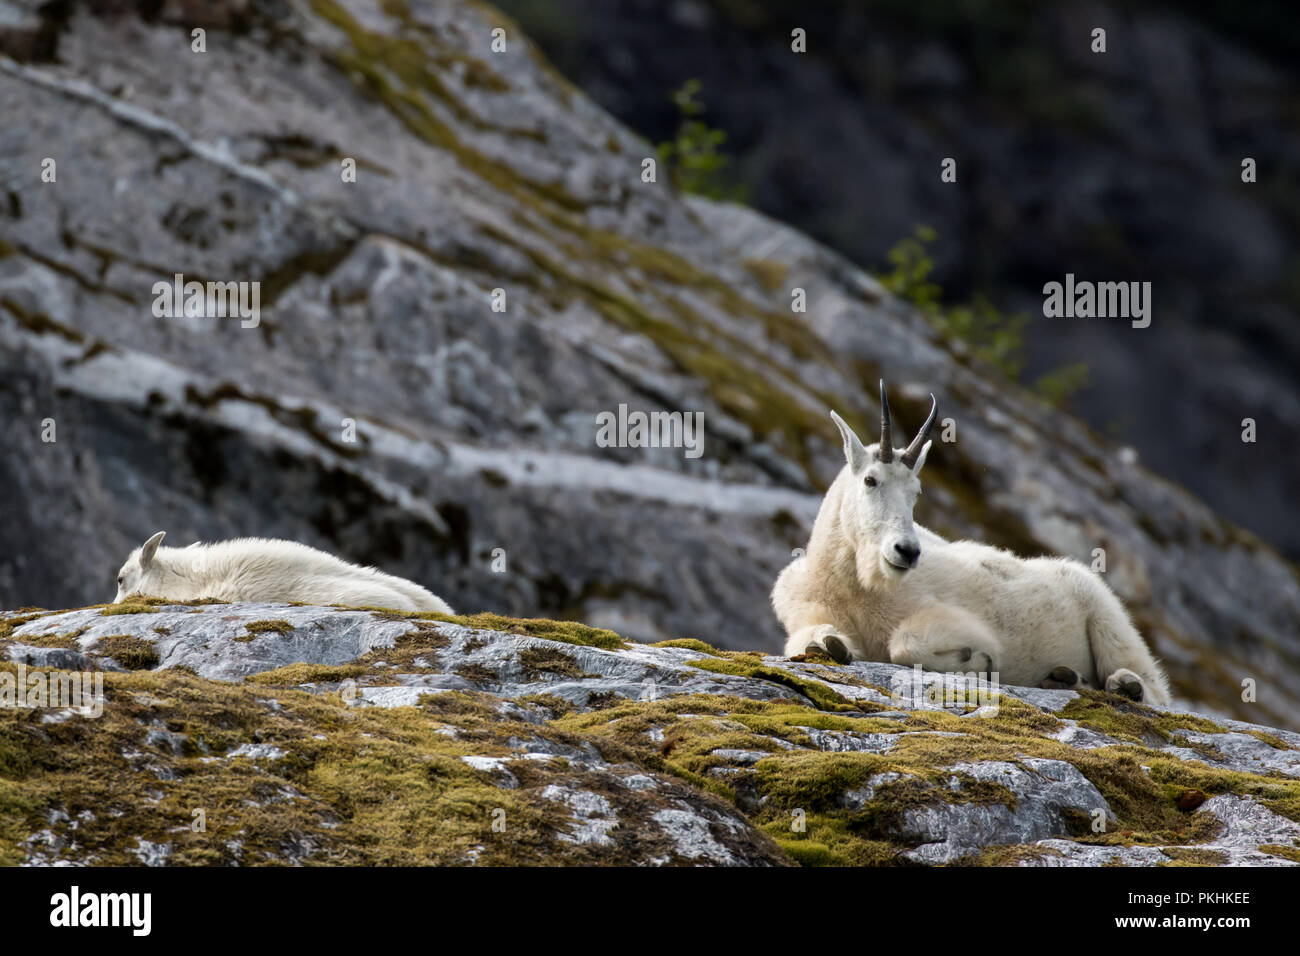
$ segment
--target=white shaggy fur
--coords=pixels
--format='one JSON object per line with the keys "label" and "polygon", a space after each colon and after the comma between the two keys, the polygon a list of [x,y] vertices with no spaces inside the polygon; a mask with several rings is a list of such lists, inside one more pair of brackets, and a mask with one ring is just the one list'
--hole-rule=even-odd
{"label": "white shaggy fur", "polygon": [[931,446],[927,441],[910,469],[897,452],[888,463],[880,460],[879,443],[868,447],[832,412],[843,438],[847,463],[824,497],[806,552],[783,570],[772,592],[772,604],[788,635],[786,656],[796,656],[815,646],[841,659],[888,661],[943,672],[995,672],[1007,684],[1062,686],[1061,666],[1075,671],[1075,686],[1105,687],[1152,704],[1169,704],[1167,679],[1114,593],[1085,565],[1063,558],[1022,559],[1006,551],[970,541],[950,542],[912,522],[912,510],[921,485],[917,477]]}
{"label": "white shaggy fur", "polygon": [[453,613],[445,601],[415,583],[371,568],[351,564],[324,552],[296,542],[275,539],[243,538],[208,544],[195,543],[185,548],[159,547],[165,532],[159,532],[130,554],[118,574],[118,591],[114,603],[120,603],[131,593],[182,601],[209,598],[235,602],[290,601],[319,605],[375,606],[397,610]]}

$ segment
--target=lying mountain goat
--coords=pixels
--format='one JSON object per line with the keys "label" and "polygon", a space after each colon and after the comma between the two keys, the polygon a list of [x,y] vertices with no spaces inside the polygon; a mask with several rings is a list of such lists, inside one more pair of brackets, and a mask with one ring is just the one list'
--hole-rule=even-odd
{"label": "lying mountain goat", "polygon": [[370,568],[351,564],[324,552],[296,542],[257,538],[243,538],[208,544],[196,543],[185,548],[160,548],[165,532],[158,532],[130,554],[117,576],[118,593],[113,603],[121,603],[129,594],[140,594],[180,601],[209,598],[231,601],[291,601],[322,605],[376,606],[398,610],[454,613],[442,599],[410,581]]}
{"label": "lying mountain goat", "polygon": [[1166,678],[1116,596],[1094,573],[1073,560],[1054,558],[1021,559],[1005,551],[970,541],[950,542],[913,523],[912,510],[921,486],[918,477],[932,444],[926,439],[937,415],[937,401],[913,442],[901,453],[892,446],[889,406],[881,381],[882,431],[880,444],[866,447],[834,411],[830,413],[841,433],[847,463],[829,489],[818,513],[806,552],[783,570],[772,591],[772,604],[788,635],[786,654],[793,657],[816,647],[842,663],[854,659],[888,661],[943,672],[996,672],[1005,684],[1100,687],[1149,703],[1167,705],[1170,701]]}

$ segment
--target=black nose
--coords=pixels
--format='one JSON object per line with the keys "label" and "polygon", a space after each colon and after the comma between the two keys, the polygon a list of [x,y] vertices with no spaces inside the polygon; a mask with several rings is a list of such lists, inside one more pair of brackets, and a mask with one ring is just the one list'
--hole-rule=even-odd
{"label": "black nose", "polygon": [[919,558],[920,550],[919,545],[900,543],[895,544],[894,549],[897,554],[904,560],[907,565],[914,566]]}

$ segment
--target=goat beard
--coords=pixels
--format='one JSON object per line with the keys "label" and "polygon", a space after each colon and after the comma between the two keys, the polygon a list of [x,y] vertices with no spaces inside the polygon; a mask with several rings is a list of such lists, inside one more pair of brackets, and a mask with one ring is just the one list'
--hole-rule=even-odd
{"label": "goat beard", "polygon": [[879,548],[874,546],[869,548],[862,548],[857,551],[855,558],[858,579],[861,586],[867,590],[879,587],[889,587],[902,580],[909,570],[900,568],[887,561]]}

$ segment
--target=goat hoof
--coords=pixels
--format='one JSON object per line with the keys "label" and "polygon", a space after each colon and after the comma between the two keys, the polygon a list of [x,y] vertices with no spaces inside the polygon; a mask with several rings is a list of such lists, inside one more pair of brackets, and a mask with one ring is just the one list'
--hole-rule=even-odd
{"label": "goat hoof", "polygon": [[1130,699],[1136,702],[1141,702],[1145,694],[1141,680],[1136,675],[1117,673],[1108,678],[1106,684],[1107,691]]}
{"label": "goat hoof", "polygon": [[839,637],[833,635],[826,635],[822,640],[825,650],[837,663],[846,664],[850,662],[851,656],[843,641]]}
{"label": "goat hoof", "polygon": [[955,651],[961,664],[970,666],[968,670],[978,673],[991,675],[994,669],[994,662],[992,656],[984,651],[977,651],[970,647],[964,647]]}
{"label": "goat hoof", "polygon": [[1064,666],[1057,666],[1049,674],[1040,684],[1040,688],[1049,689],[1073,689],[1080,685],[1079,675],[1071,668]]}

